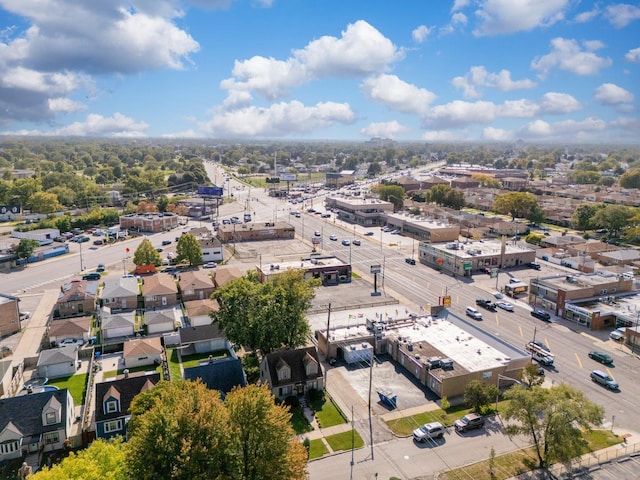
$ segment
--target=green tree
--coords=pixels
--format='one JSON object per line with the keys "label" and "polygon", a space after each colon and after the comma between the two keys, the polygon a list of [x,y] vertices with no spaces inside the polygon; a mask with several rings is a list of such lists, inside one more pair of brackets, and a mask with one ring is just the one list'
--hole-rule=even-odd
{"label": "green tree", "polygon": [[537,198],[533,194],[526,192],[510,192],[497,196],[494,202],[493,209],[499,213],[511,215],[514,220],[517,217],[522,218],[527,217],[532,210],[538,206]]}
{"label": "green tree", "polygon": [[544,212],[541,207],[537,204],[535,204],[528,213],[526,217],[529,222],[537,224],[543,222],[546,217]]}
{"label": "green tree", "polygon": [[500,188],[502,185],[500,180],[490,175],[478,173],[476,174],[472,174],[471,178],[479,182],[482,187],[489,188]]}
{"label": "green tree", "polygon": [[145,265],[160,265],[162,260],[159,254],[155,249],[148,238],[145,238],[140,244],[134,253],[133,262],[136,266]]}
{"label": "green tree", "polygon": [[640,189],[640,169],[637,168],[630,169],[619,177],[619,186],[625,188]]}
{"label": "green tree", "polygon": [[593,219],[595,215],[599,208],[597,205],[585,203],[578,206],[574,211],[571,218],[571,222],[574,228],[584,232],[592,227]]}
{"label": "green tree", "polygon": [[449,184],[437,184],[432,187],[428,190],[427,201],[434,203],[438,205],[443,205],[447,196],[452,189]]}
{"label": "green tree", "polygon": [[521,383],[524,387],[529,388],[536,386],[541,386],[544,381],[544,377],[539,374],[539,365],[533,363],[526,366],[522,372]]}
{"label": "green tree", "polygon": [[38,241],[30,239],[21,239],[18,245],[15,250],[18,257],[22,259],[27,259],[31,257],[35,251],[40,245]]}
{"label": "green tree", "polygon": [[273,281],[261,283],[255,272],[249,272],[246,276],[228,283],[213,293],[220,306],[219,311],[211,313],[212,318],[225,332],[228,338],[234,343],[247,346],[253,349],[258,349],[264,354],[285,345],[294,348],[304,345],[310,333],[309,326],[305,316],[315,294],[314,289],[321,282],[316,279],[305,279],[303,270],[290,270],[275,276]]}
{"label": "green tree", "polygon": [[62,232],[67,232],[71,230],[71,216],[67,214],[66,214],[55,218],[54,224],[56,228]]}
{"label": "green tree", "polygon": [[179,263],[187,260],[190,266],[202,264],[203,253],[202,249],[196,237],[191,234],[185,234],[180,236],[179,240],[176,247],[176,261]]}
{"label": "green tree", "polygon": [[602,423],[604,408],[593,403],[579,390],[567,385],[562,384],[547,389],[537,386],[527,389],[520,385],[513,386],[505,395],[509,401],[502,414],[505,421],[514,421],[506,426],[505,431],[510,435],[526,435],[530,437],[538,459],[539,468],[544,468],[555,462],[567,462],[581,453],[586,445],[583,435],[583,429],[589,429]]}
{"label": "green tree", "polygon": [[204,384],[180,380],[175,382],[160,381],[154,388],[135,397],[130,407],[131,417],[127,427],[129,453],[126,463],[132,478],[139,480],[204,480],[222,478],[234,478],[233,472],[236,461],[231,446],[231,436],[229,426],[229,416],[217,390],[208,390]]}
{"label": "green tree", "polygon": [[61,463],[50,468],[45,466],[33,475],[29,476],[29,480],[101,480],[105,479],[114,480],[127,480],[131,478],[126,471],[127,447],[120,438],[107,441],[98,439],[92,442],[90,446],[76,453],[71,452],[67,458],[63,459]]}
{"label": "green tree", "polygon": [[58,200],[57,195],[53,193],[39,191],[29,197],[28,201],[28,205],[31,209],[33,211],[38,213],[47,214],[53,213],[62,209],[62,206]]}
{"label": "green tree", "polygon": [[445,195],[442,205],[456,210],[459,210],[465,206],[465,201],[463,192],[458,190],[452,189]]}
{"label": "green tree", "polygon": [[368,176],[373,177],[380,174],[382,170],[381,164],[379,162],[375,161],[370,163],[367,172]]}
{"label": "green tree", "polygon": [[160,196],[156,202],[156,205],[159,212],[165,212],[167,211],[167,207],[169,203],[169,199],[165,196]]}
{"label": "green tree", "polygon": [[618,236],[622,229],[628,225],[629,221],[635,214],[635,209],[620,205],[606,205],[605,207],[598,210],[592,219],[594,223],[608,230],[610,236]]}
{"label": "green tree", "polygon": [[483,383],[477,380],[472,380],[466,385],[464,393],[464,402],[477,413],[480,413],[496,399],[499,393],[498,388],[494,385]]}
{"label": "green tree", "polygon": [[394,210],[403,210],[403,202],[406,196],[405,190],[401,186],[397,185],[383,185],[378,188],[378,193],[380,197],[383,201],[387,201],[393,203],[394,207]]}
{"label": "green tree", "polygon": [[241,461],[239,474],[233,477],[245,480],[279,479],[284,480],[306,478],[307,451],[296,438],[290,423],[291,415],[287,407],[274,404],[274,399],[267,385],[249,385],[244,388],[236,387],[227,395],[225,402],[229,415],[232,436],[234,443],[232,450],[237,453],[237,458]]}

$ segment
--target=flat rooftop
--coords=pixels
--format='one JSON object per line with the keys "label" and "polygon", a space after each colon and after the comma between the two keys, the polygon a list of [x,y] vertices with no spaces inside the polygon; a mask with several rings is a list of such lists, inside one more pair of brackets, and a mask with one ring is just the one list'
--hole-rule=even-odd
{"label": "flat rooftop", "polygon": [[[449,252],[461,258],[466,258],[470,259],[490,255],[499,255],[501,251],[501,241],[497,239],[482,239],[484,240],[457,242],[447,242],[428,244],[438,250]],[[505,254],[511,254],[526,251],[533,251],[523,240],[517,241],[508,240],[506,243]],[[454,243],[458,248],[452,248]]]}
{"label": "flat rooftop", "polygon": [[[539,280],[541,284],[565,290],[580,290],[590,286],[597,286],[610,284],[617,281],[619,277],[618,275],[614,274],[590,273],[592,274],[569,274],[540,278]],[[568,278],[575,279],[569,282]]]}
{"label": "flat rooftop", "polygon": [[408,222],[414,225],[419,226],[430,229],[447,228],[459,228],[459,224],[452,224],[445,220],[438,220],[420,216],[418,215],[408,215],[401,213],[387,213],[387,218],[391,218],[400,221]]}
{"label": "flat rooftop", "polygon": [[345,265],[345,262],[334,256],[316,256],[318,257],[303,258],[300,260],[275,263],[264,263],[261,265],[256,265],[257,269],[263,272],[284,271],[294,269],[303,269],[307,270],[317,268],[334,266],[336,267]]}

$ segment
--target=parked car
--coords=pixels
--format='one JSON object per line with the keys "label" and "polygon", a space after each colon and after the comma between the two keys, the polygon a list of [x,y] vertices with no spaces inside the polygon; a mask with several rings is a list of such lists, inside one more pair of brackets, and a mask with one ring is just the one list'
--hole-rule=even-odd
{"label": "parked car", "polygon": [[472,307],[468,306],[470,307],[466,307],[466,315],[476,320],[482,320],[483,318],[482,314],[476,309]]}
{"label": "parked car", "polygon": [[218,265],[214,262],[208,262],[203,265],[203,268],[207,269],[216,268],[217,266]]}
{"label": "parked car", "polygon": [[551,319],[550,314],[544,311],[535,309],[531,311],[530,315],[536,318],[546,321],[550,321]]}
{"label": "parked car", "polygon": [[491,300],[485,299],[476,299],[476,305],[480,306],[486,309],[491,311],[495,311],[496,309],[496,304],[494,304]]}
{"label": "parked car", "polygon": [[323,213],[321,216],[321,218],[330,218],[331,216],[331,214],[329,213]]}
{"label": "parked car", "polygon": [[611,332],[610,331],[609,337],[614,340],[617,341],[623,340],[626,332],[626,327],[620,327]]}
{"label": "parked car", "polygon": [[481,415],[474,413],[470,413],[455,421],[454,425],[457,432],[465,432],[470,430],[482,428],[485,423],[485,418]]}
{"label": "parked car", "polygon": [[431,422],[423,425],[413,431],[413,437],[415,441],[420,442],[424,442],[430,440],[438,439],[443,437],[445,430],[444,426],[439,422]]}
{"label": "parked car", "polygon": [[592,381],[601,385],[611,390],[618,390],[619,386],[617,382],[610,376],[604,372],[599,370],[595,370],[591,372],[590,377]]}
{"label": "parked car", "polygon": [[605,365],[612,365],[613,363],[613,358],[609,355],[603,352],[596,351],[592,351],[588,353],[589,358],[590,358],[601,363]]}
{"label": "parked car", "polygon": [[84,341],[81,339],[67,338],[59,342],[59,346],[77,345],[80,346],[84,344]]}
{"label": "parked car", "polygon": [[496,303],[496,306],[502,309],[507,311],[512,312],[514,311],[514,306],[507,302],[501,301]]}
{"label": "parked car", "polygon": [[360,246],[361,245],[361,241],[358,239],[354,239],[352,242],[352,244],[356,246]]}
{"label": "parked car", "polygon": [[101,263],[97,265],[96,272],[104,272],[105,270],[105,265]]}
{"label": "parked car", "polygon": [[159,248],[154,249],[159,253],[163,252],[163,248],[157,247]]}
{"label": "parked car", "polygon": [[405,258],[405,262],[411,265],[416,265],[416,260],[412,258],[407,258],[409,257]]}
{"label": "parked car", "polygon": [[104,244],[104,240],[102,239],[96,239],[98,240],[94,240],[93,244],[97,246],[103,245]]}
{"label": "parked car", "polygon": [[540,270],[541,269],[541,265],[538,263],[534,262],[531,262],[527,263],[527,265],[528,267],[536,270]]}
{"label": "parked car", "polygon": [[366,236],[373,236],[374,234],[374,232],[370,231],[368,231],[363,234]]}
{"label": "parked car", "polygon": [[319,237],[321,236],[321,232],[319,231],[315,231],[314,234],[314,236]]}
{"label": "parked car", "polygon": [[19,313],[19,317],[20,321],[26,320],[30,318],[31,316],[31,312],[29,311],[23,311]]}
{"label": "parked car", "polygon": [[84,280],[93,281],[100,280],[101,278],[101,274],[97,272],[91,272],[82,276],[83,281]]}

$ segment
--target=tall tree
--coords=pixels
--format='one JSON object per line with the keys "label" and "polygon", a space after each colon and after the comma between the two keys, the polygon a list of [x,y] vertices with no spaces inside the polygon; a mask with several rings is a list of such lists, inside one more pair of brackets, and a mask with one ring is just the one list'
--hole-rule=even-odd
{"label": "tall tree", "polygon": [[232,450],[237,453],[237,457],[240,461],[240,470],[235,478],[246,480],[278,479],[285,480],[306,478],[307,451],[296,438],[290,423],[291,414],[286,406],[274,405],[273,397],[267,385],[250,385],[244,388],[235,387],[227,396],[225,402],[229,415],[233,445]]}
{"label": "tall tree", "polygon": [[634,168],[629,170],[620,176],[619,183],[620,187],[636,189],[640,189],[640,169]]}
{"label": "tall tree", "polygon": [[438,205],[443,205],[447,196],[452,189],[450,185],[446,184],[437,184],[432,187],[428,190],[427,201],[435,203]]}
{"label": "tall tree", "polygon": [[136,266],[145,265],[160,265],[162,260],[159,254],[155,249],[148,238],[145,238],[139,245],[134,253],[133,262]]}
{"label": "tall tree", "polygon": [[571,220],[573,227],[584,232],[592,227],[593,218],[599,207],[597,205],[585,203],[578,206],[574,211],[572,215]]}
{"label": "tall tree", "polygon": [[445,196],[442,204],[447,207],[457,210],[459,210],[465,206],[465,201],[463,192],[455,189],[451,189]]}
{"label": "tall tree", "polygon": [[393,203],[394,207],[394,210],[402,210],[404,202],[406,195],[404,188],[398,185],[384,185],[379,187],[377,191],[383,201],[387,201]]}
{"label": "tall tree", "polygon": [[228,338],[235,343],[258,349],[264,354],[283,346],[296,348],[305,344],[310,332],[305,315],[315,294],[313,289],[320,284],[318,279],[305,279],[303,270],[290,270],[275,276],[273,281],[261,283],[256,273],[250,271],[246,276],[228,283],[213,293],[220,306],[219,311],[211,313],[212,318],[225,332]]}
{"label": "tall tree", "polygon": [[494,202],[493,209],[499,213],[511,215],[514,220],[517,217],[522,218],[528,216],[532,210],[538,206],[537,198],[533,194],[526,192],[510,192],[497,196]]}
{"label": "tall tree", "polygon": [[511,435],[528,435],[532,441],[538,460],[539,467],[544,468],[555,462],[567,462],[581,453],[586,443],[583,437],[583,429],[589,429],[602,423],[604,411],[602,407],[591,402],[582,391],[568,385],[562,384],[548,389],[537,386],[527,389],[520,385],[513,386],[504,396],[510,400],[502,413],[503,418],[507,421],[514,421],[506,426],[505,431]]}
{"label": "tall tree", "polygon": [[19,258],[23,259],[27,259],[31,257],[36,249],[40,246],[39,242],[35,240],[31,239],[21,239],[16,248],[16,253]]}
{"label": "tall tree", "polygon": [[53,193],[40,191],[35,193],[28,198],[28,206],[35,212],[45,214],[53,213],[62,209],[62,206],[58,200],[57,195]]}
{"label": "tall tree", "polygon": [[606,205],[605,207],[598,210],[592,219],[594,223],[609,230],[609,236],[618,236],[622,229],[627,226],[629,221],[634,215],[637,209],[632,208],[620,205]]}
{"label": "tall tree", "polygon": [[498,388],[494,385],[483,383],[477,380],[472,380],[466,385],[464,393],[464,402],[477,413],[482,413],[483,409],[492,403],[499,393]]}
{"label": "tall tree", "polygon": [[203,254],[202,249],[196,237],[191,234],[184,234],[179,237],[176,249],[176,261],[178,262],[188,261],[190,266],[202,264]]}
{"label": "tall tree", "polygon": [[71,452],[67,458],[63,459],[61,463],[50,468],[46,466],[29,477],[29,480],[101,480],[105,479],[114,480],[127,480],[133,478],[126,473],[127,447],[120,438],[107,441],[98,439],[92,442],[90,446],[76,453]]}

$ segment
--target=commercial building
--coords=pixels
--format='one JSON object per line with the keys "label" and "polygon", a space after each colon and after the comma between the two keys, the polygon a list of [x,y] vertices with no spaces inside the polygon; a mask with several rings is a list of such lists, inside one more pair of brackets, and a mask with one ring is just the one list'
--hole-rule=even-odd
{"label": "commercial building", "polygon": [[304,258],[298,261],[261,264],[256,267],[262,282],[270,280],[273,276],[289,270],[301,269],[305,271],[305,278],[317,278],[321,280],[323,285],[337,285],[341,283],[347,283],[351,282],[352,269],[350,264],[344,262],[337,257],[329,256],[316,256],[308,258]]}
{"label": "commercial building", "polygon": [[535,251],[527,247],[524,242],[513,240],[507,241],[505,237],[501,240],[489,240],[457,242],[451,242],[436,244],[430,244],[422,241],[419,246],[419,258],[420,262],[433,268],[452,274],[464,276],[471,276],[475,273],[484,272],[488,269],[497,268],[501,269],[518,266],[535,261]]}
{"label": "commercial building", "polygon": [[165,212],[163,213],[145,213],[124,215],[120,217],[120,227],[123,229],[133,229],[142,232],[149,232],[156,233],[173,229],[178,227],[180,223],[180,217],[173,213]]}
{"label": "commercial building", "polygon": [[333,209],[336,213],[337,219],[364,226],[376,226],[384,224],[384,214],[389,213],[393,213],[394,208],[393,203],[376,199],[362,198],[356,198],[341,196],[333,196],[325,198],[325,205],[327,209]]}
{"label": "commercial building", "polygon": [[402,234],[425,242],[434,243],[457,241],[460,235],[460,226],[456,224],[450,224],[447,220],[433,219],[417,215],[412,215],[404,213],[387,213],[383,216],[387,226],[391,228],[400,230]]}
{"label": "commercial building", "polygon": [[635,317],[635,307],[632,314],[627,308],[621,308],[621,304],[631,293],[633,289],[633,274],[610,274],[599,272],[590,274],[563,275],[532,279],[530,283],[529,303],[537,307],[548,310],[556,315],[576,322],[593,330],[597,330],[621,324],[630,324]]}
{"label": "commercial building", "polygon": [[222,243],[266,240],[283,239],[295,239],[295,228],[287,222],[249,222],[240,224],[223,224],[218,226],[218,237]]}
{"label": "commercial building", "polygon": [[355,171],[351,170],[345,170],[340,172],[326,172],[326,176],[325,185],[328,188],[339,188],[345,185],[352,185],[355,181]]}

